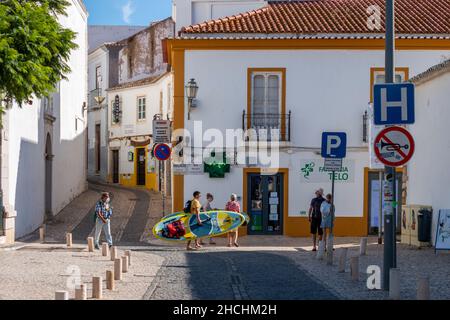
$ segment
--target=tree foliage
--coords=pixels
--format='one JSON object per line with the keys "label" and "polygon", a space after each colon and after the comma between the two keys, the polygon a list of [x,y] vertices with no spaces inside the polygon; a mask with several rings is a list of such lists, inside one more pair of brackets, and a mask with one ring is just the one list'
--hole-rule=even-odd
{"label": "tree foliage", "polygon": [[66,15],[66,9],[69,4],[66,0],[0,0],[0,97],[5,103],[14,100],[20,105],[29,102],[33,95],[39,98],[45,97],[52,93],[60,80],[64,79],[71,70],[67,63],[71,51],[78,47],[74,42],[76,35],[72,30],[62,27],[58,20],[58,15]]}

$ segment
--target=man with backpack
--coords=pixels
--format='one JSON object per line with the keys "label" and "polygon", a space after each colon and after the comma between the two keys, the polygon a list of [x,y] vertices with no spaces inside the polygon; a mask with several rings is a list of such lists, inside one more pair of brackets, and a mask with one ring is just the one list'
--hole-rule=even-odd
{"label": "man with backpack", "polygon": [[[200,214],[201,205],[200,200],[201,194],[198,190],[193,193],[193,198],[192,200],[187,202],[185,209],[184,208],[185,213],[189,213],[194,214],[197,216],[198,224],[200,227],[202,224]],[[195,239],[195,248],[190,247],[191,241],[192,240],[188,240],[186,249],[189,251],[195,250],[201,248],[198,239]]]}

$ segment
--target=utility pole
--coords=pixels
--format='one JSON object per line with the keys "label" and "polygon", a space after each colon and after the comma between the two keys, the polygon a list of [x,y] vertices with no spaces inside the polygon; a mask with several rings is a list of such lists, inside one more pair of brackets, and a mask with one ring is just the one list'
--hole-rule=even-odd
{"label": "utility pole", "polygon": [[[396,169],[393,167],[385,167],[385,182],[383,190],[385,201],[383,210],[384,212],[384,259],[383,268],[384,290],[389,290],[389,274],[391,268],[396,268],[396,182]],[[394,52],[395,54],[395,0],[386,0],[386,33],[385,64],[385,81],[387,84],[394,83],[395,71]]]}

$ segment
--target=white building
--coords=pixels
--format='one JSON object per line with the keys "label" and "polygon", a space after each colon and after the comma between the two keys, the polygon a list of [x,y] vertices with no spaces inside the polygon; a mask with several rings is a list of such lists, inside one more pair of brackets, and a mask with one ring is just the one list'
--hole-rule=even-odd
{"label": "white building", "polygon": [[[382,81],[384,62],[384,30],[371,29],[364,17],[371,18],[366,9],[374,2],[367,0],[340,0],[340,10],[329,16],[329,0],[272,2],[260,9],[181,28],[179,37],[167,40],[167,57],[174,74],[174,129],[186,129],[191,133],[190,141],[185,141],[187,152],[203,139],[203,151],[213,149],[211,136],[202,136],[206,129],[217,129],[225,135],[226,129],[279,129],[282,133],[276,173],[266,172],[266,165],[234,164],[233,149],[227,149],[231,170],[222,178],[211,178],[208,173],[173,175],[173,212],[179,211],[195,190],[214,193],[216,207],[223,207],[233,191],[241,197],[244,211],[250,214],[252,222],[246,231],[252,234],[281,234],[295,236],[309,236],[308,209],[315,190],[320,187],[331,192],[330,175],[320,171],[324,160],[320,156],[321,133],[325,131],[345,131],[348,136],[348,150],[345,162],[346,172],[337,175],[336,197],[337,217],[335,232],[337,236],[363,236],[378,227],[371,203],[373,180],[378,178],[378,170],[370,170],[367,137],[363,117],[371,100],[373,83]],[[397,47],[396,56],[397,76],[404,81],[438,63],[450,55],[450,40],[446,13],[439,6],[449,6],[446,0],[426,2],[427,14],[412,0],[398,0],[397,5]],[[196,15],[196,0],[178,0],[176,4],[177,30],[179,21],[187,21]],[[185,94],[185,86],[193,78],[199,87],[196,103],[197,107],[190,110]],[[195,121],[201,121],[203,129],[198,136],[194,132]],[[187,17],[181,17],[180,2],[192,10],[187,10]],[[202,5],[214,5],[217,1],[201,1]],[[385,1],[376,1],[381,7]],[[404,23],[413,19],[415,23]]]}
{"label": "white building", "polygon": [[258,9],[267,5],[268,1],[262,0],[172,0],[173,5],[172,16],[176,23],[176,32],[178,33],[182,27],[216,19]]}
{"label": "white building", "polygon": [[109,134],[108,139],[108,181],[126,186],[144,186],[148,189],[161,191],[164,187],[169,195],[170,191],[170,185],[159,182],[159,177],[163,178],[170,173],[170,165],[159,167],[152,154],[153,141],[152,136],[154,115],[157,115],[163,119],[170,118],[172,111],[172,76],[168,69],[167,63],[163,62],[163,50],[162,39],[174,36],[174,24],[172,19],[168,18],[159,22],[153,23],[147,28],[122,41],[118,42],[115,46],[120,46],[118,53],[117,74],[118,82],[115,86],[110,83],[107,93]]}
{"label": "white building", "polygon": [[6,216],[4,220],[5,237],[0,237],[0,242],[12,243],[15,239],[32,232],[63,209],[73,199],[86,189],[86,173],[87,169],[86,142],[87,56],[87,12],[81,0],[71,0],[67,12],[67,16],[61,16],[60,21],[63,26],[76,32],[77,49],[72,52],[68,63],[72,71],[59,85],[56,93],[47,99],[33,99],[33,105],[20,108],[15,104],[3,117],[4,127],[2,131],[2,187],[4,194],[4,203]]}
{"label": "white building", "polygon": [[88,103],[88,176],[92,177],[99,176],[103,181],[107,181],[108,153],[108,102],[106,98],[106,90],[110,87],[118,85],[119,81],[118,69],[119,51],[124,46],[115,42],[124,39],[146,28],[141,26],[89,26],[89,35],[88,78],[88,90],[89,94]]}
{"label": "white building", "polygon": [[450,160],[450,141],[448,135],[448,119],[450,119],[450,111],[448,107],[450,96],[448,89],[450,85],[450,59],[435,66],[410,80],[416,85],[416,123],[408,127],[415,140],[416,146],[415,153],[408,165],[408,187],[407,204],[412,205],[430,206],[433,208],[432,241],[435,242],[437,221],[440,210],[450,209],[450,199],[449,195],[450,189],[450,171],[446,169]]}

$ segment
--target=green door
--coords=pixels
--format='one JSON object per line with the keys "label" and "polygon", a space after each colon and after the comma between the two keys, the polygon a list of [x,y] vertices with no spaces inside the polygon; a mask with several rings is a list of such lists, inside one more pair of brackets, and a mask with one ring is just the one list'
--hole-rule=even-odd
{"label": "green door", "polygon": [[251,235],[283,235],[283,178],[283,174],[270,175],[250,174],[247,176],[248,182],[248,188],[247,192],[248,202],[248,213],[250,216],[251,220],[248,226],[248,233]]}

